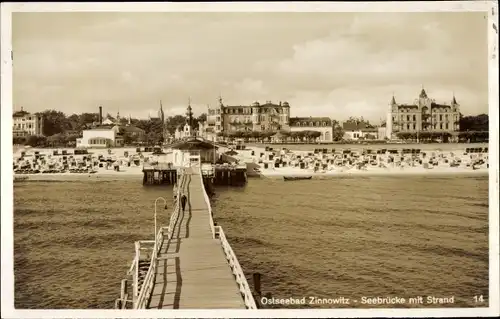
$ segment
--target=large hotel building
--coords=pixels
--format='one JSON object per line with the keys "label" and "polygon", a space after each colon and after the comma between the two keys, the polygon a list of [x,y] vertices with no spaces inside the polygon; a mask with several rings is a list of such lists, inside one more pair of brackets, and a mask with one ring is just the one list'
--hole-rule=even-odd
{"label": "large hotel building", "polygon": [[459,131],[459,123],[460,107],[453,95],[450,104],[439,104],[428,97],[424,89],[422,88],[419,98],[415,100],[413,104],[397,104],[393,95],[390,105],[390,110],[387,115],[386,126],[386,137],[390,139],[394,138],[399,133],[410,133],[433,132],[443,133],[447,132],[451,133]]}
{"label": "large hotel building", "polygon": [[30,135],[43,135],[43,117],[40,115],[32,114],[23,110],[21,106],[21,110],[13,113],[13,137],[26,137]]}
{"label": "large hotel building", "polygon": [[250,131],[272,131],[285,130],[289,129],[289,122],[290,108],[287,102],[281,102],[278,104],[274,104],[269,101],[262,105],[256,102],[248,106],[235,106],[223,105],[221,97],[219,101],[217,108],[208,110],[207,121],[209,126],[213,126],[215,133],[245,130]]}
{"label": "large hotel building", "polygon": [[277,104],[267,101],[262,104],[255,102],[250,105],[240,105],[236,106],[224,105],[220,97],[216,108],[209,108],[207,116],[207,129],[215,133],[242,131],[253,131],[264,132],[269,131],[274,132],[281,131],[302,131],[306,130],[317,131],[321,133],[319,141],[329,142],[333,140],[333,129],[331,119],[323,117],[294,117],[290,118],[290,106],[288,102],[280,102]]}

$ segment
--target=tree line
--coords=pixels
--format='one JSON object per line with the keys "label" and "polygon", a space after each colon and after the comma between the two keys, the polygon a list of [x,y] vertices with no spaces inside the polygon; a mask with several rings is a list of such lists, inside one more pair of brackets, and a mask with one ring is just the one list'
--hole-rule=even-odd
{"label": "tree line", "polygon": [[[99,113],[86,113],[66,115],[65,113],[60,111],[50,109],[35,114],[43,118],[43,127],[42,136],[13,137],[13,144],[23,144],[42,147],[47,146],[55,147],[58,146],[71,146],[75,144],[78,137],[81,137],[83,130],[92,128],[94,124],[99,122]],[[163,125],[159,118],[142,119],[121,117],[118,121],[120,125],[126,126],[130,120],[131,125],[144,130],[144,138],[143,142],[151,144],[163,143]],[[166,129],[170,134],[174,134],[175,130],[186,123],[186,117],[182,115],[167,116],[165,125]],[[120,130],[119,134],[122,135],[126,144],[130,144],[138,142],[137,138]],[[193,119],[193,126],[197,127],[199,121],[206,121],[206,114],[204,113]],[[103,120],[109,117],[115,119],[108,114],[103,116]]]}

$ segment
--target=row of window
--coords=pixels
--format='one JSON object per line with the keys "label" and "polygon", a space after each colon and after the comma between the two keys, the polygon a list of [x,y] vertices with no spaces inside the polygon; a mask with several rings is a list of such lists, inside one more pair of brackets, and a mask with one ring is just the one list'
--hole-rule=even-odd
{"label": "row of window", "polygon": [[[431,110],[433,110],[433,113],[447,113],[452,112],[452,110],[449,108],[435,108]],[[407,109],[399,109],[399,112],[404,113],[404,112],[408,113],[410,112],[414,112],[415,110],[414,108],[411,108]],[[398,111],[397,107],[396,109],[392,109],[396,112]],[[453,108],[453,112],[457,112],[457,110]]]}
{"label": "row of window", "polygon": [[[232,123],[253,123],[252,118],[250,117],[243,117],[245,118],[236,117],[238,118],[230,119],[231,124]],[[268,120],[270,120],[270,117],[269,119],[264,115],[259,115],[257,119],[257,122],[264,122]],[[285,122],[288,122],[289,119],[288,114],[281,119]],[[216,121],[216,122],[220,122],[221,120],[220,116],[217,116]]]}
{"label": "row of window", "polygon": [[[253,109],[254,108],[225,108],[221,113],[221,109],[210,109],[208,113],[208,115],[232,114],[254,114]],[[257,113],[274,113],[285,114],[286,112],[286,108],[259,108]]]}
{"label": "row of window", "polygon": [[89,144],[94,145],[103,145],[107,144],[108,139],[90,139],[89,142]]}
{"label": "row of window", "polygon": [[[431,126],[433,126],[433,129],[445,129],[447,130],[452,128],[451,124],[447,123],[435,123]],[[405,125],[401,125],[401,129],[404,130],[416,130],[417,128],[416,124],[407,124]]]}
{"label": "row of window", "polygon": [[36,117],[30,117],[32,116],[26,118],[26,117],[21,118],[21,121],[29,121],[36,120]]}
{"label": "row of window", "polygon": [[[406,116],[406,121],[411,121],[413,120],[414,122],[418,120],[417,119],[416,115],[411,116],[409,115]],[[438,118],[436,113],[432,115],[433,120],[434,122]],[[439,121],[443,121],[443,114],[439,114]],[[446,115],[445,113],[444,118],[447,122],[449,118],[447,113]],[[405,116],[403,115],[402,114],[400,118],[402,122],[403,121],[405,120]],[[454,117],[456,122],[458,120],[458,116],[456,114]],[[397,121],[396,120],[396,117],[393,116],[393,122]],[[452,117],[451,115],[450,118]]]}
{"label": "row of window", "polygon": [[319,127],[320,126],[328,126],[328,122],[321,122],[318,121],[314,122],[301,122],[293,123],[297,126],[311,126],[309,127],[315,126]]}
{"label": "row of window", "polygon": [[13,127],[13,129],[30,129],[34,127],[32,124],[14,124]]}

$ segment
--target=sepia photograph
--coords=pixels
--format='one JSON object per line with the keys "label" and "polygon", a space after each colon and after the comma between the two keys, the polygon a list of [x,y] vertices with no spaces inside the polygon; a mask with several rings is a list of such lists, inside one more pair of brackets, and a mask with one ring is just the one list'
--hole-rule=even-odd
{"label": "sepia photograph", "polygon": [[47,317],[39,310],[55,310],[58,316],[73,317],[78,310],[95,310],[94,317],[107,316],[101,310],[113,310],[113,317],[122,316],[123,310],[142,311],[137,316],[188,316],[181,311],[202,310],[197,316],[337,316],[335,311],[343,311],[342,316],[380,316],[396,310],[399,316],[498,315],[498,112],[497,1],[458,1],[427,9],[424,2],[379,4],[369,3],[310,8],[301,2],[292,10],[289,3],[251,3],[159,4],[151,7],[114,4],[100,10],[97,4],[30,5],[2,6],[2,307],[10,317]]}

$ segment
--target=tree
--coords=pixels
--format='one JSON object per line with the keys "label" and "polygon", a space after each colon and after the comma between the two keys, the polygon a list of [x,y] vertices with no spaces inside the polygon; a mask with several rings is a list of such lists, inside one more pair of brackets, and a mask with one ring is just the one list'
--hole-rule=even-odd
{"label": "tree", "polygon": [[336,120],[332,120],[333,132],[332,137],[334,141],[338,141],[342,140],[345,133],[342,127],[338,121]]}
{"label": "tree", "polygon": [[460,116],[459,123],[460,127],[460,131],[489,131],[489,116],[486,114],[482,114],[475,116],[463,116],[461,113]]}
{"label": "tree", "polygon": [[47,138],[43,136],[31,135],[26,138],[26,144],[33,147],[42,147],[46,146]]}
{"label": "tree", "polygon": [[167,122],[166,126],[168,131],[170,134],[174,134],[177,127],[185,125],[187,121],[186,117],[182,115],[176,115],[172,117],[168,117],[166,122]]}
{"label": "tree", "polygon": [[358,125],[362,125],[364,124],[366,128],[373,128],[374,126],[370,124],[368,120],[366,120],[362,117],[358,118],[356,117],[352,117],[352,116],[346,121],[344,122],[349,123],[350,123]]}
{"label": "tree", "polygon": [[26,144],[26,139],[27,141],[26,137],[18,136],[13,136],[13,144],[16,145],[22,145]]}
{"label": "tree", "polygon": [[46,136],[50,136],[59,133],[61,133],[67,130],[71,129],[71,125],[66,116],[63,112],[58,111],[54,110],[47,110],[39,114],[43,117],[43,134]]}

